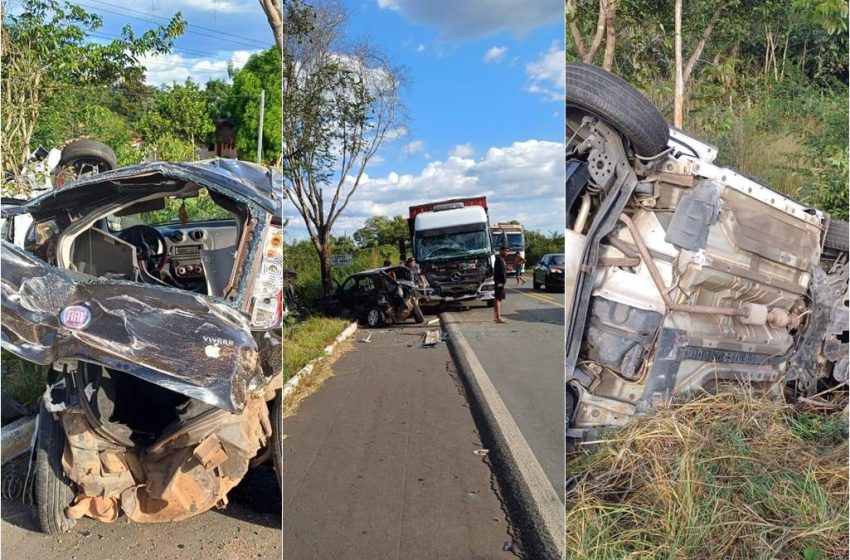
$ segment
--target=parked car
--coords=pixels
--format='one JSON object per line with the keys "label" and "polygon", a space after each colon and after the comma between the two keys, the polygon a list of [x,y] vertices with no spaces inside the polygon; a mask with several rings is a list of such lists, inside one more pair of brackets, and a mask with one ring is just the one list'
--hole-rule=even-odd
{"label": "parked car", "polygon": [[565,259],[564,254],[560,254],[547,254],[543,256],[533,270],[533,289],[538,290],[545,286],[547,290],[564,289],[564,271]]}
{"label": "parked car", "polygon": [[567,127],[566,251],[568,276],[566,362],[568,385],[568,440],[574,442],[596,437],[599,429],[626,423],[675,395],[701,390],[714,391],[726,384],[745,384],[767,396],[813,395],[848,382],[848,225],[734,171],[713,164],[718,149],[669,126],[656,108],[627,82],[598,67],[571,62],[566,69]]}
{"label": "parked car", "polygon": [[138,523],[181,520],[227,503],[227,495],[253,465],[272,459],[280,481],[282,434],[282,364],[281,325],[283,256],[281,186],[269,170],[235,160],[212,160],[193,163],[150,163],[87,177],[27,202],[1,207],[7,224],[28,223],[22,246],[14,245],[15,227],[5,227],[2,243],[2,348],[26,361],[49,366],[46,390],[41,400],[28,489],[40,531],[51,533],[66,531],[82,516],[113,522],[120,514]]}
{"label": "parked car", "polygon": [[418,293],[414,271],[404,266],[395,266],[363,271],[350,276],[339,286],[329,301],[329,307],[337,314],[344,317],[357,319],[367,326],[373,328],[400,323],[413,316],[416,323],[424,323],[424,316],[418,304]]}

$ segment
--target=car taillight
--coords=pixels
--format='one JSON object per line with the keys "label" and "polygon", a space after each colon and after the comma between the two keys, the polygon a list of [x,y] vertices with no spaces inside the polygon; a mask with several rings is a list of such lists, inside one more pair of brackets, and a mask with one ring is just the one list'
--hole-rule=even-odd
{"label": "car taillight", "polygon": [[258,329],[266,329],[275,327],[280,323],[282,315],[283,261],[283,237],[282,228],[277,226],[271,226],[264,249],[260,272],[253,291],[251,303],[251,326]]}

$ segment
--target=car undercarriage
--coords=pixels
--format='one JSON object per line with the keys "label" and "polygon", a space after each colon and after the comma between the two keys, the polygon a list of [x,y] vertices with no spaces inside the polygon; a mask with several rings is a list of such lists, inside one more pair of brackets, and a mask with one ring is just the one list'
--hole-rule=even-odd
{"label": "car undercarriage", "polygon": [[847,225],[738,173],[713,164],[718,150],[667,125],[662,116],[639,92],[612,74],[587,64],[568,64],[567,157],[567,330],[566,355],[568,404],[567,439],[573,442],[592,440],[602,428],[620,425],[677,395],[700,390],[715,391],[722,385],[743,383],[766,395],[811,394],[848,381]]}

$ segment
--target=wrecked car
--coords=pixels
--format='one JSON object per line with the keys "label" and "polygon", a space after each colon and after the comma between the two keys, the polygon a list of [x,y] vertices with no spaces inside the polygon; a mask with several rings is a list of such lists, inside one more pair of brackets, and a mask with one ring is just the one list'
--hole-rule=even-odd
{"label": "wrecked car", "polygon": [[848,225],[736,172],[713,164],[718,149],[669,126],[656,108],[626,81],[590,64],[571,63],[567,65],[567,214],[566,251],[567,331],[566,344],[568,441],[574,443],[595,438],[601,428],[621,425],[675,395],[743,383],[768,396],[810,395],[848,380]]}
{"label": "wrecked car", "polygon": [[395,266],[363,271],[350,276],[340,285],[328,300],[328,305],[333,313],[346,318],[355,318],[370,328],[374,328],[399,323],[413,317],[416,323],[424,323],[424,315],[418,304],[418,293],[414,271],[404,266]]}
{"label": "wrecked car", "polygon": [[30,221],[22,247],[13,244],[14,228],[7,228],[2,245],[2,348],[29,362],[48,366],[47,388],[41,400],[26,492],[33,504],[38,527],[45,533],[65,532],[83,515],[110,523],[122,515],[136,522],[178,521],[227,503],[227,494],[253,466],[271,459],[280,482],[282,405],[281,400],[282,216],[279,178],[260,166],[233,160],[220,159],[191,163],[149,163],[91,176],[22,204],[3,206],[1,215],[8,220],[25,217]]}

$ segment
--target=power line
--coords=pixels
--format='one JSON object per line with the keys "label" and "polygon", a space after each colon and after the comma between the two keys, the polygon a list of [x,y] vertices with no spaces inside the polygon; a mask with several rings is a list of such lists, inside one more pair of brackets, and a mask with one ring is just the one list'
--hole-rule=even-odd
{"label": "power line", "polygon": [[[86,7],[140,21],[159,25],[159,22],[149,18],[144,18],[130,15],[117,11],[112,10],[99,6],[90,5],[84,2],[77,2],[81,5]],[[234,42],[240,43],[244,46],[250,48],[256,48],[258,47],[267,48],[268,44],[255,40],[247,38],[240,38],[234,34],[235,41],[232,39],[228,39],[231,43]],[[218,37],[212,34],[206,33],[192,29],[193,24],[187,22],[187,27],[186,32],[205,37],[221,40],[223,37]],[[88,0],[95,2],[98,0]],[[164,20],[167,18],[160,18]]]}
{"label": "power line", "polygon": [[[167,22],[171,19],[147,12],[126,7],[99,0],[86,0],[89,2],[122,10],[122,12],[130,12]],[[198,25],[192,27],[202,30],[220,35],[225,37],[234,38],[242,40],[261,44],[265,49],[269,45],[256,40],[241,36]]]}
{"label": "power line", "polygon": [[[198,51],[190,49],[172,47],[171,51],[188,54],[197,57],[203,57],[216,59],[229,62],[233,59],[230,57],[224,57],[219,54],[206,51]],[[114,35],[97,32],[88,32],[87,35],[94,37],[112,40],[121,40],[124,38]]]}

